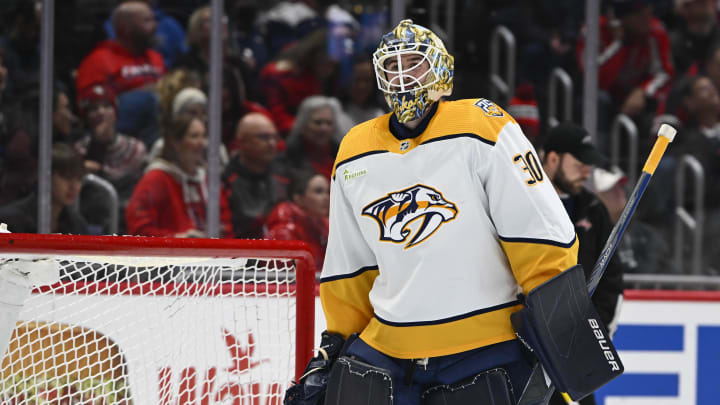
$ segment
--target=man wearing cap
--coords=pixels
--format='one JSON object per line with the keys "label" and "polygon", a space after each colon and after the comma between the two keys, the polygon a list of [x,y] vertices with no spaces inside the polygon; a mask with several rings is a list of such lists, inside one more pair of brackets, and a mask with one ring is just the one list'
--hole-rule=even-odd
{"label": "man wearing cap", "polygon": [[[95,85],[81,93],[79,106],[84,125],[87,129],[87,134],[75,143],[74,147],[84,158],[86,170],[107,179],[116,189],[120,202],[120,209],[123,210],[136,184],[142,175],[146,164],[147,152],[144,143],[136,138],[116,132],[117,106],[114,93],[110,87],[103,85]],[[92,194],[92,190],[88,191],[84,190],[81,197],[83,212],[87,220],[93,224],[103,224],[109,216],[106,210],[108,204]],[[119,218],[125,217],[121,214]]]}
{"label": "man wearing cap", "polygon": [[[590,177],[593,166],[603,166],[607,159],[593,146],[589,133],[583,128],[571,123],[563,123],[551,129],[544,144],[543,168],[559,195],[573,224],[579,241],[578,263],[582,265],[588,279],[613,227],[607,209],[595,195],[583,186]],[[623,292],[622,277],[625,268],[617,258],[612,258],[592,298],[594,304],[603,322],[613,334],[616,327],[617,308]],[[566,404],[562,397],[556,394],[550,404]],[[595,404],[594,398],[590,396],[581,401],[582,405]]]}
{"label": "man wearing cap", "polygon": [[[674,74],[670,48],[670,39],[660,20],[654,17],[650,0],[611,0],[614,19],[602,17],[600,23],[600,50],[598,58],[599,68],[599,88],[609,93],[614,104],[613,109],[635,118],[646,112],[654,112],[658,103],[668,91]],[[585,41],[581,41],[578,48],[578,58],[582,58]]]}

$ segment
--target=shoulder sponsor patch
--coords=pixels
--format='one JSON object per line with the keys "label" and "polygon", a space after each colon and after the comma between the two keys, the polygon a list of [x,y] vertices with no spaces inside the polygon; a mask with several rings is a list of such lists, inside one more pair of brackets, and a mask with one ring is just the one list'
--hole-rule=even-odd
{"label": "shoulder sponsor patch", "polygon": [[368,172],[366,169],[350,170],[346,168],[343,173],[343,176],[346,182],[362,176],[366,175]]}
{"label": "shoulder sponsor patch", "polygon": [[474,105],[480,108],[487,116],[492,117],[503,117],[504,114],[500,108],[495,104],[492,101],[482,98],[477,101]]}

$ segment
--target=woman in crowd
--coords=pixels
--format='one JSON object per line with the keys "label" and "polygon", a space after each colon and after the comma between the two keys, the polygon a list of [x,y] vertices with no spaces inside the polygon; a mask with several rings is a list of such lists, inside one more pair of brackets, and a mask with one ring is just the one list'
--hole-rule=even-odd
{"label": "woman in crowd", "polygon": [[[206,203],[207,191],[204,158],[207,144],[205,123],[193,114],[180,114],[171,120],[164,133],[164,145],[160,156],[152,161],[133,193],[126,211],[128,233],[136,235],[153,236],[198,237],[206,237]],[[221,200],[221,222],[223,235],[232,236],[229,211],[225,202]]]}
{"label": "woman in crowd", "polygon": [[[165,123],[172,121],[176,117],[180,115],[191,115],[197,118],[204,123],[207,123],[207,98],[204,92],[195,87],[185,87],[176,92],[173,98],[167,106],[167,113],[163,115]],[[161,136],[153,145],[150,152],[150,158],[154,159],[162,154],[163,146],[165,142]]]}
{"label": "woman in crowd", "polygon": [[339,102],[333,98],[321,96],[312,96],[304,100],[300,106],[295,122],[288,138],[284,161],[290,171],[297,169],[311,169],[325,176],[330,179],[332,169],[339,145],[336,139],[340,109]]}
{"label": "woman in crowd", "polygon": [[318,173],[307,170],[302,170],[295,173],[289,186],[289,193],[291,200],[279,203],[270,214],[266,222],[266,237],[271,239],[284,240],[299,240],[307,242],[311,247],[318,271],[322,269],[327,243],[328,232],[329,198],[329,182],[328,178]]}
{"label": "woman in crowd", "polygon": [[173,114],[173,105],[178,94],[185,88],[195,88],[200,89],[202,86],[202,81],[197,73],[189,69],[177,68],[168,73],[159,80],[156,86],[156,92],[159,100],[161,119],[164,123],[171,118]]}

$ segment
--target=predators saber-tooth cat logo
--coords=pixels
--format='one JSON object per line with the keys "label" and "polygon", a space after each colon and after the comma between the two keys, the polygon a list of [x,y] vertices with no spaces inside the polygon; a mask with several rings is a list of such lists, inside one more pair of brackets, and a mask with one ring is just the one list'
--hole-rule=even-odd
{"label": "predators saber-tooth cat logo", "polygon": [[[419,184],[402,190],[389,193],[384,197],[369,204],[363,208],[362,215],[373,218],[379,224],[380,240],[396,243],[406,242],[405,249],[412,247],[424,241],[436,232],[443,223],[454,220],[458,213],[457,206],[443,197],[442,193],[429,186]],[[415,222],[420,221],[411,227],[411,223]],[[414,235],[410,237],[414,229]]]}

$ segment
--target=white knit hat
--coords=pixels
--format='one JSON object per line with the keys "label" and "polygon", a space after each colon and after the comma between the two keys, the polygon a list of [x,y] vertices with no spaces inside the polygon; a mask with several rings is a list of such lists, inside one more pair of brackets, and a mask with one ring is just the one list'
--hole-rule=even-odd
{"label": "white knit hat", "polygon": [[203,104],[207,104],[207,98],[205,94],[200,90],[196,88],[190,87],[186,87],[179,92],[175,97],[172,104],[172,117],[176,116],[186,105],[199,103]]}
{"label": "white knit hat", "polygon": [[610,172],[599,167],[594,168],[592,175],[592,187],[595,192],[603,192],[608,191],[612,188],[619,182],[622,184],[627,181],[627,176],[617,167],[613,166]]}

